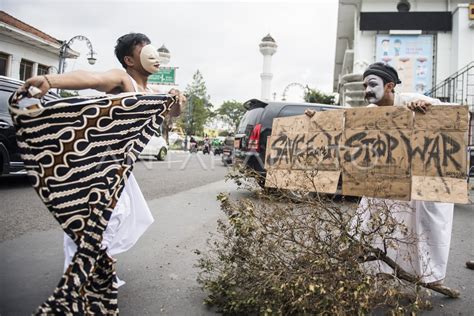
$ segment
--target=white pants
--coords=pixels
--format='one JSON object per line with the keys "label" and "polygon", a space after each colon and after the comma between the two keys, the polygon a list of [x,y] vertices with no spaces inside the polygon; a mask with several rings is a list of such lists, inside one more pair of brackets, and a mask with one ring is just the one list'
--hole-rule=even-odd
{"label": "white pants", "polygon": [[[132,247],[146,230],[154,221],[153,217],[137,183],[132,172],[126,182],[125,186],[116,206],[113,211],[103,236],[102,246],[107,248],[107,252],[111,257],[115,255],[126,251]],[[66,234],[64,234],[64,252],[65,256],[64,267],[64,271],[69,266],[76,251],[77,247],[73,240]],[[120,279],[118,284],[121,285]]]}
{"label": "white pants", "polygon": [[[387,252],[388,256],[407,272],[420,277],[422,281],[428,283],[443,280],[446,275],[451,237],[454,204],[422,201],[415,201],[407,202],[363,197],[357,211],[360,222],[359,229],[367,229],[367,224],[377,209],[377,205],[389,208],[394,219],[407,227],[408,233],[416,237],[416,242],[406,239],[407,243],[397,242],[395,246],[388,247]],[[382,272],[391,273],[392,269],[381,261],[367,263],[366,266]],[[391,234],[392,238],[403,239],[407,236],[400,231],[396,231]],[[383,249],[382,240],[374,240],[373,246]]]}

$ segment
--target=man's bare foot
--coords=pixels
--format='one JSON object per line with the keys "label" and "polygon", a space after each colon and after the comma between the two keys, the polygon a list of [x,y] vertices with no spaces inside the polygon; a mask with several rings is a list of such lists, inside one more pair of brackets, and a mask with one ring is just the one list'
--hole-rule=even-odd
{"label": "man's bare foot", "polygon": [[435,286],[439,286],[443,285],[444,281],[444,279],[436,281],[433,282],[430,282],[429,285]]}
{"label": "man's bare foot", "polygon": [[466,267],[469,269],[474,270],[474,260],[471,260],[466,262]]}
{"label": "man's bare foot", "polygon": [[304,113],[305,114],[309,117],[313,117],[315,113],[315,111],[310,109],[306,109]]}

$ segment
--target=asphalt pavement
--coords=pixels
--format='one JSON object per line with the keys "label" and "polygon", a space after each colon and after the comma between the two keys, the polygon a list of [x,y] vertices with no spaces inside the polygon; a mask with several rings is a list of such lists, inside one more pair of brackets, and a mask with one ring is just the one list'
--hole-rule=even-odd
{"label": "asphalt pavement", "polygon": [[[208,156],[202,157],[202,164],[197,157],[185,163],[187,156],[178,154],[168,162],[160,163],[151,161],[148,166],[143,163],[138,163],[134,171],[156,221],[131,250],[118,256],[118,276],[127,282],[119,291],[119,306],[121,315],[215,315],[215,311],[207,308],[202,304],[205,294],[196,282],[197,273],[195,249],[205,250],[209,232],[216,232],[216,220],[223,217],[216,197],[219,192],[230,192],[234,198],[249,197],[245,192],[239,191],[234,184],[222,180],[227,171],[218,160]],[[40,221],[39,227],[35,227],[34,213],[23,220],[32,222],[19,234],[2,233],[5,237],[0,243],[0,282],[1,286],[0,305],[0,315],[28,315],[51,294],[62,274],[62,232],[52,220],[51,228]],[[462,291],[459,299],[448,299],[438,294],[433,294],[434,310],[423,312],[423,315],[474,315],[474,271],[465,268],[465,260],[474,259],[474,205],[456,205],[449,263],[446,284]],[[5,210],[6,205],[18,205],[7,199],[20,196],[34,200],[35,193],[26,184],[0,187],[1,211]],[[2,216],[1,230],[14,231],[16,226],[6,226]],[[41,205],[30,205],[29,210],[41,212]]]}
{"label": "asphalt pavement", "polygon": [[[196,154],[190,155],[184,152],[176,152],[170,151],[166,161],[159,161],[155,159],[139,160],[135,166],[133,172],[146,200],[150,200],[171,195],[223,179],[227,172],[227,168],[222,163],[219,156]],[[41,201],[26,177],[1,177],[0,182],[0,242],[20,237],[26,233],[35,231],[39,232],[59,228],[58,224]]]}
{"label": "asphalt pavement", "polygon": [[[216,197],[218,193],[232,191],[234,195],[240,195],[232,184],[222,180],[169,196],[148,201],[155,222],[132,249],[118,257],[117,275],[127,283],[119,289],[119,307],[122,315],[214,315],[213,311],[208,309],[202,304],[205,294],[196,282],[197,271],[194,265],[197,260],[194,249],[204,250],[209,233],[215,231],[217,219],[222,216]],[[62,232],[58,230],[27,233],[18,238],[0,243],[2,293],[0,297],[0,315],[28,315],[51,294],[62,274]]]}

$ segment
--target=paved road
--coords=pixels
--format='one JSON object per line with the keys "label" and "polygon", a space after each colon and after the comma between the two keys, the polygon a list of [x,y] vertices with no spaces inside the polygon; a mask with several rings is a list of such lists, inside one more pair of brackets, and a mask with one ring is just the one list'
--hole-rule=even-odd
{"label": "paved road", "polygon": [[[156,199],[148,200],[155,222],[131,250],[118,256],[117,272],[120,278],[126,281],[126,285],[119,289],[119,307],[122,315],[215,315],[213,311],[204,307],[202,303],[205,296],[196,281],[197,271],[194,265],[198,259],[193,250],[198,249],[203,250],[210,232],[215,231],[217,219],[222,216],[215,197],[219,192],[230,191],[237,195],[234,185],[221,180],[169,196]],[[62,262],[62,233],[58,229],[38,232],[27,233],[18,238],[0,243],[2,296],[0,294],[0,315],[28,315],[50,295],[61,276]]]}
{"label": "paved road", "polygon": [[[167,161],[145,160],[140,160],[135,167],[133,172],[141,188],[146,200],[154,199],[195,188],[224,178],[227,170],[220,161],[220,156],[198,155],[191,155],[181,152],[172,152],[168,154]],[[19,237],[27,232],[40,231],[47,231],[51,229],[59,229],[58,225],[30,185],[26,177],[18,178],[0,178],[0,228],[0,242]]]}
{"label": "paved road", "polygon": [[[156,221],[136,245],[128,252],[118,256],[118,275],[128,283],[119,290],[119,306],[122,315],[215,315],[214,311],[204,307],[201,302],[205,296],[196,282],[197,271],[194,266],[197,258],[193,251],[197,249],[203,250],[210,231],[214,233],[217,219],[223,217],[215,197],[219,192],[226,191],[236,198],[249,195],[236,189],[234,184],[222,181],[227,170],[217,162],[212,170],[212,161],[208,155],[202,160],[207,169],[203,169],[200,162],[196,159],[190,161],[188,165],[184,163],[186,156],[179,154],[170,157],[170,163],[139,163],[134,172],[146,197]],[[22,233],[4,233],[8,237],[0,243],[0,282],[1,286],[0,305],[0,315],[28,315],[49,295],[61,276],[62,264],[62,233],[54,224],[49,229],[42,221],[35,227],[35,215],[20,220],[33,223],[24,224]],[[431,315],[472,315],[474,310],[474,271],[464,268],[464,261],[474,258],[474,206],[459,206],[455,208],[454,226],[446,284],[462,290],[461,299],[448,299],[433,293],[434,309],[422,314]],[[35,199],[34,192],[24,184],[19,183],[11,186],[5,185],[0,191],[2,212],[7,205],[22,205],[18,202],[14,203],[8,200],[20,196],[26,199]],[[7,226],[2,220],[1,229],[8,231],[15,230],[16,226]],[[41,205],[35,205],[29,212],[41,212]],[[185,170],[179,170],[185,164]]]}
{"label": "paved road", "polygon": [[[158,162],[154,160],[142,160],[135,166],[134,173],[156,221],[134,248],[127,253],[118,256],[118,273],[127,283],[120,291],[120,307],[123,315],[135,315],[154,314],[158,311],[167,312],[170,305],[172,311],[183,311],[187,314],[195,315],[195,308],[203,308],[203,313],[213,313],[202,307],[203,294],[196,283],[196,278],[194,249],[203,249],[209,232],[215,231],[216,221],[219,214],[216,195],[230,185],[222,180],[227,173],[227,168],[223,166],[218,157],[197,154],[178,153],[169,154],[166,162]],[[7,178],[0,183],[1,218],[0,263],[0,315],[29,315],[51,293],[61,276],[63,255],[62,250],[62,233],[58,225],[41,202],[25,178]],[[193,301],[183,305],[179,300],[192,296]]]}

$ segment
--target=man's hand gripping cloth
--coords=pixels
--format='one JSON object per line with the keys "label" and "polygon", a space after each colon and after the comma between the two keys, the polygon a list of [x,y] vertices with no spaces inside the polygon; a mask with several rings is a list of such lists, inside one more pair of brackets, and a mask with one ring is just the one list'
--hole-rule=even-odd
{"label": "man's hand gripping cloth", "polygon": [[62,277],[55,291],[37,310],[36,314],[118,314],[117,289],[114,264],[114,260],[107,255],[101,244],[103,233],[135,162],[151,137],[156,133],[166,114],[176,103],[176,99],[168,95],[133,93],[126,93],[115,96],[97,97],[76,97],[51,101],[43,105],[22,109],[15,103],[16,95],[11,98],[10,112],[16,129],[17,141],[26,169],[34,187],[42,200],[67,234],[74,240],[78,248],[71,264]]}

